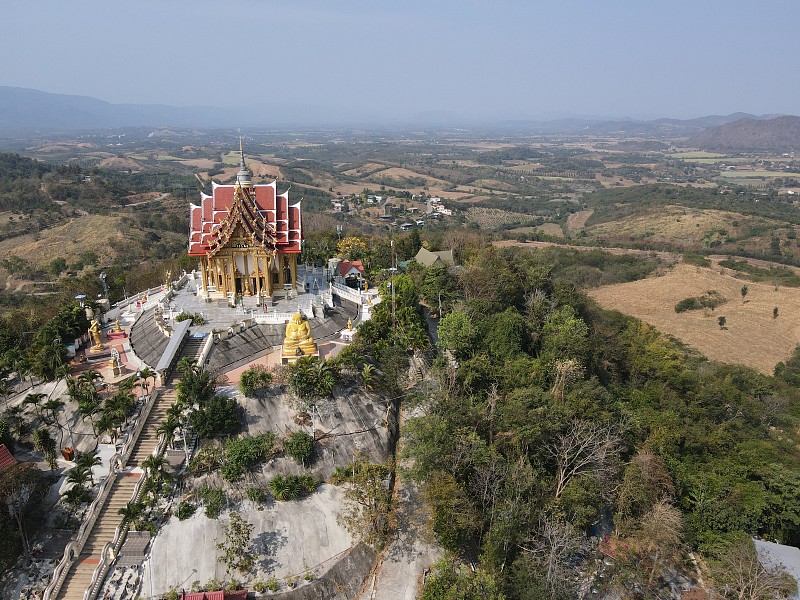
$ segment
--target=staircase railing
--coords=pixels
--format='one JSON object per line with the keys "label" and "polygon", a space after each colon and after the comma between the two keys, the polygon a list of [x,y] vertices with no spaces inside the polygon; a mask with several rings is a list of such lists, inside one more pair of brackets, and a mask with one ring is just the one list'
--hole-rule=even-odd
{"label": "staircase railing", "polygon": [[[90,584],[84,595],[84,600],[96,600],[105,579],[112,565],[118,556],[129,530],[129,523],[123,522],[116,528],[114,538],[104,546],[101,552],[101,559],[92,575]],[[134,489],[131,502],[138,502],[140,498],[144,484],[151,474],[150,469],[145,469]],[[152,454],[158,456],[164,453],[168,441],[164,433],[159,436],[159,441]]]}
{"label": "staircase railing", "polygon": [[[68,572],[75,560],[79,556],[103,506],[113,484],[116,480],[116,472],[124,468],[137,442],[146,421],[158,396],[159,390],[155,388],[149,396],[136,420],[128,438],[123,444],[121,452],[117,453],[110,459],[109,472],[95,500],[90,504],[86,518],[81,526],[75,539],[66,546],[64,555],[55,570],[52,578],[43,595],[43,600],[54,600],[61,588]],[[136,489],[141,485],[143,479],[141,477]]]}
{"label": "staircase railing", "polygon": [[63,584],[65,578],[75,559],[79,556],[95,522],[104,505],[111,488],[116,480],[117,466],[121,460],[121,455],[117,452],[110,460],[109,471],[96,497],[89,507],[86,518],[79,529],[75,539],[69,543],[65,549],[64,555],[55,570],[52,578],[43,595],[43,600],[51,600],[55,598]]}

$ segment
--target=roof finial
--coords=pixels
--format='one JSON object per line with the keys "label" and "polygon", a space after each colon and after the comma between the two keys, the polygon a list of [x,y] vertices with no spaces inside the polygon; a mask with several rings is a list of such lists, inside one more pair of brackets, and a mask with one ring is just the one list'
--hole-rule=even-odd
{"label": "roof finial", "polygon": [[252,186],[251,179],[250,180],[251,172],[246,168],[245,160],[243,150],[243,143],[241,133],[240,136],[240,167],[239,171],[237,175],[237,183],[248,187]]}

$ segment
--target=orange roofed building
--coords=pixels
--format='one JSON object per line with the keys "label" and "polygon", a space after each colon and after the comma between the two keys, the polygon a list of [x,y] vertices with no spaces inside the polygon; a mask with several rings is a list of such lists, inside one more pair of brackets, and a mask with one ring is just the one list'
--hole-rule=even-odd
{"label": "orange roofed building", "polygon": [[296,289],[297,258],[302,250],[303,237],[300,200],[292,204],[289,199],[289,190],[277,195],[276,183],[253,185],[240,143],[240,167],[235,184],[223,185],[212,182],[212,195],[201,194],[200,205],[190,204],[190,225],[188,253],[200,260],[204,296],[214,298],[228,298],[235,294],[246,296],[271,296],[275,289],[283,289],[287,284]]}

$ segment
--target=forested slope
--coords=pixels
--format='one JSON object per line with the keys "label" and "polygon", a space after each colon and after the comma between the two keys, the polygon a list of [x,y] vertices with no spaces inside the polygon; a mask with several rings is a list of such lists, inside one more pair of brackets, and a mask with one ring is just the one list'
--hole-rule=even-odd
{"label": "forested slope", "polygon": [[[422,598],[575,598],[581,588],[639,598],[667,597],[677,584],[696,585],[699,569],[689,554],[693,550],[703,557],[707,582],[721,589],[736,572],[737,558],[753,552],[748,535],[759,535],[793,545],[800,543],[800,455],[796,441],[800,401],[796,387],[746,368],[712,363],[688,352],[644,323],[600,308],[564,280],[548,255],[482,248],[466,258],[466,267],[452,282],[462,300],[439,323],[441,342],[459,364],[457,370],[440,361],[441,392],[430,400],[426,416],[411,420],[404,429],[404,453],[415,464],[408,475],[420,485],[432,515],[432,528],[437,540],[458,559],[439,567]],[[782,371],[789,381],[796,370],[792,363]],[[601,551],[614,558],[606,564],[598,560]],[[462,560],[475,565],[476,570],[457,567]]]}

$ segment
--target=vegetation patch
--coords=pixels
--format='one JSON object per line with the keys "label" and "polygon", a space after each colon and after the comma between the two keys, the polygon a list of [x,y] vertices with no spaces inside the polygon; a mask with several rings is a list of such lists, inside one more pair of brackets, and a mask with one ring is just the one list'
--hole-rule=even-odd
{"label": "vegetation patch", "polygon": [[726,259],[719,262],[719,266],[734,270],[745,275],[752,281],[764,282],[793,287],[800,287],[800,276],[793,270],[787,267],[777,266],[766,268],[754,265],[744,260]]}
{"label": "vegetation patch", "polygon": [[696,310],[709,308],[713,311],[714,309],[727,301],[720,293],[715,290],[711,290],[700,296],[688,297],[678,302],[675,306],[675,312],[680,313],[691,310]]}
{"label": "vegetation patch", "polygon": [[297,499],[313,493],[316,489],[318,483],[312,475],[308,474],[302,475],[276,475],[269,483],[269,488],[274,497],[280,501],[287,501]]}

